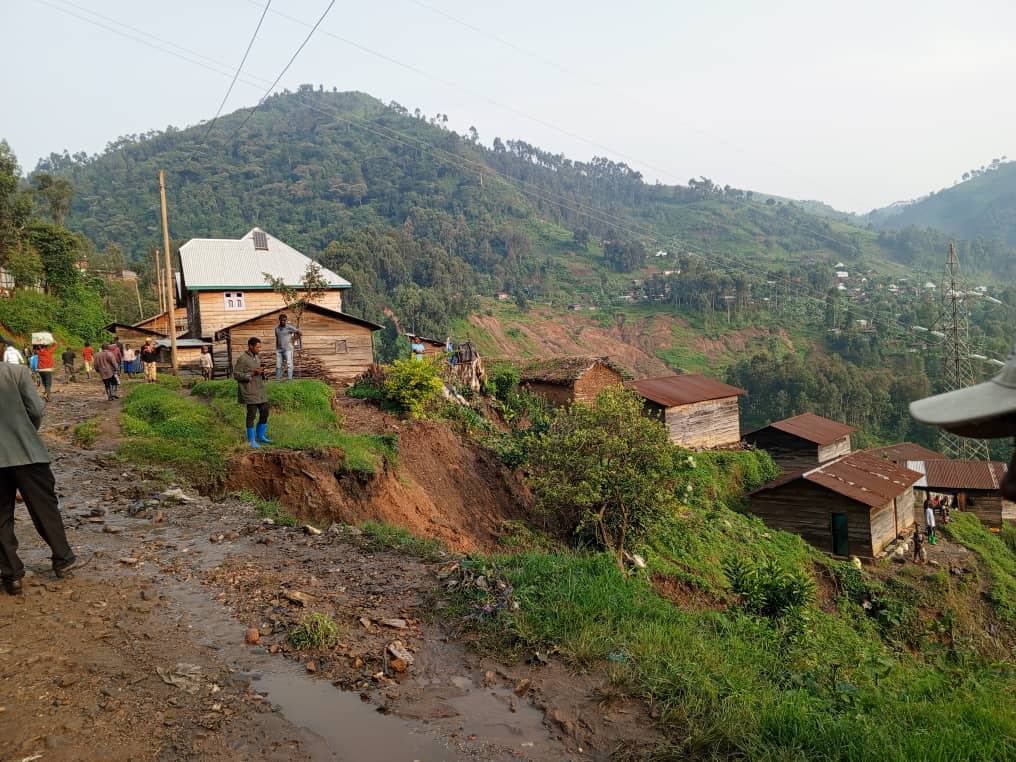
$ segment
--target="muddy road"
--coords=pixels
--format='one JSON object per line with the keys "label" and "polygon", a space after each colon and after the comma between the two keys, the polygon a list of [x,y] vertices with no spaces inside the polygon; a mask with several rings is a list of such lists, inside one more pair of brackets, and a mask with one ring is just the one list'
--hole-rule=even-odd
{"label": "muddy road", "polygon": [[[354,529],[337,525],[317,531],[266,523],[254,507],[234,497],[212,498],[144,478],[116,458],[118,407],[103,400],[99,384],[58,385],[42,431],[52,457],[67,531],[77,554],[90,560],[69,579],[57,580],[24,508],[18,507],[16,527],[28,573],[23,597],[0,595],[0,760],[532,760],[607,759],[654,736],[642,705],[622,698],[604,702],[604,677],[571,674],[561,664],[506,666],[476,657],[440,620],[442,580],[454,558],[426,562],[398,554],[365,550]],[[287,639],[291,629],[315,612],[337,623],[332,644],[295,650]],[[73,425],[96,415],[104,419],[101,438],[90,451],[71,444]]]}

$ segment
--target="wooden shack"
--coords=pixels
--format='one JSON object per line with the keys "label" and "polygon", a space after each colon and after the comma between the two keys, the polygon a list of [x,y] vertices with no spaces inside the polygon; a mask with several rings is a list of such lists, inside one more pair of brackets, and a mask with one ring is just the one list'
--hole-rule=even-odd
{"label": "wooden shack", "polygon": [[[151,317],[134,324],[134,327],[150,330],[157,332],[163,336],[169,336],[170,332],[166,310]],[[188,312],[186,307],[179,306],[174,309],[174,321],[176,328],[177,336],[185,335],[188,331]]]}
{"label": "wooden shack", "polygon": [[592,403],[603,389],[622,384],[626,376],[630,377],[628,371],[606,357],[570,356],[550,359],[541,359],[528,362],[520,370],[520,385],[554,405],[566,405],[575,402]]}
{"label": "wooden shack", "polygon": [[[210,352],[213,352],[213,363],[215,361],[213,343],[207,340],[187,338],[177,338],[177,363],[178,373],[198,376],[202,375],[199,358],[202,353],[202,347],[208,347]],[[172,347],[170,338],[162,338],[155,341],[158,352],[157,366],[161,369],[169,370],[172,366]]]}
{"label": "wooden shack", "polygon": [[420,336],[411,332],[405,332],[404,335],[411,344],[414,337],[418,338],[424,349],[424,358],[436,360],[443,358],[445,354],[446,341]]}
{"label": "wooden shack", "polygon": [[855,452],[813,468],[789,473],[750,493],[750,512],[758,516],[770,527],[797,534],[817,548],[837,556],[875,558],[896,538],[909,532],[915,523],[913,486],[921,477],[920,473],[865,452]]}
{"label": "wooden shack", "polygon": [[915,485],[918,489],[918,501],[922,505],[927,495],[955,496],[958,510],[972,512],[986,526],[999,529],[1004,522],[1016,523],[1016,503],[1003,498],[1000,491],[1000,485],[1007,471],[1007,464],[995,461],[966,461],[946,459],[907,460],[906,467],[923,475]]}
{"label": "wooden shack", "polygon": [[668,428],[671,442],[684,447],[709,449],[739,446],[740,435],[738,397],[746,391],[701,374],[682,374],[627,382],[626,386],[635,390],[642,396],[647,414],[660,418]]}
{"label": "wooden shack", "polygon": [[767,451],[773,459],[785,471],[799,470],[817,465],[847,454],[851,451],[850,434],[855,431],[854,427],[811,413],[807,412],[796,416],[775,422],[745,435],[743,440],[751,446]]}
{"label": "wooden shack", "polygon": [[[302,334],[294,354],[294,378],[309,377],[332,383],[347,383],[368,369],[374,362],[373,332],[383,327],[377,324],[314,304],[308,304],[303,313],[299,328]],[[249,337],[259,337],[262,342],[261,363],[274,374],[275,366],[275,329],[279,315],[285,312],[291,316],[291,325],[295,326],[291,311],[281,307],[237,323],[217,332],[215,340],[223,343],[230,369],[239,355],[246,351]]]}
{"label": "wooden shack", "polygon": [[114,335],[116,340],[135,349],[139,349],[147,339],[157,340],[168,336],[158,331],[135,325],[131,325],[115,322],[105,326],[104,330]]}

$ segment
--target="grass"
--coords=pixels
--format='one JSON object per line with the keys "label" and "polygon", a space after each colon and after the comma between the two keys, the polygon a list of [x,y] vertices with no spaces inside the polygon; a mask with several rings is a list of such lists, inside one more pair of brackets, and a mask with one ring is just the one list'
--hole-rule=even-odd
{"label": "grass", "polygon": [[[221,479],[232,456],[248,447],[244,434],[246,410],[236,402],[236,382],[231,380],[195,383],[190,396],[180,393],[171,382],[135,386],[124,400],[122,423],[125,440],[119,454],[134,463],[172,468],[179,476],[197,483],[214,483]],[[272,411],[267,432],[274,443],[265,447],[305,450],[336,448],[344,452],[343,467],[348,472],[369,476],[381,469],[398,463],[398,438],[393,435],[360,435],[343,432],[339,417],[330,406],[334,391],[325,384],[315,381],[268,383],[268,394]]]}
{"label": "grass", "polygon": [[367,521],[361,527],[361,543],[370,550],[390,550],[414,556],[431,561],[445,560],[448,556],[447,552],[440,542],[431,538],[421,538],[414,535],[405,529],[387,524],[371,521]]}
{"label": "grass", "polygon": [[335,646],[339,641],[339,634],[337,625],[331,616],[316,611],[307,617],[302,622],[291,630],[288,637],[290,643],[295,649],[300,650],[311,648],[329,648]]}
{"label": "grass", "polygon": [[99,418],[93,418],[81,422],[75,425],[72,432],[72,442],[77,446],[86,449],[90,449],[98,439],[100,432],[100,428],[101,422]]}
{"label": "grass", "polygon": [[300,523],[297,519],[288,513],[277,499],[266,499],[249,489],[246,489],[237,494],[240,499],[254,506],[262,517],[270,519],[277,525],[292,527]]}
{"label": "grass", "polygon": [[1001,619],[1012,626],[1016,626],[1016,551],[1010,543],[1013,539],[1013,532],[1011,528],[1002,536],[998,536],[989,531],[973,514],[954,511],[949,524],[942,528],[953,539],[974,551],[988,571],[990,578],[988,597]]}

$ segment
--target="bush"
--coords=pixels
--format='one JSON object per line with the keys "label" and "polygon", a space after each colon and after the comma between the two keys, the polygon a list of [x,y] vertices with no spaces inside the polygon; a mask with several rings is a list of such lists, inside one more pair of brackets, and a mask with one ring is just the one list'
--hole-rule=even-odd
{"label": "bush", "polygon": [[515,391],[521,380],[521,375],[519,370],[515,365],[508,362],[491,363],[487,369],[486,390],[502,402],[506,401],[510,393]]}
{"label": "bush", "polygon": [[94,418],[79,423],[74,427],[72,435],[72,440],[74,444],[85,449],[90,449],[97,440],[100,432],[100,419]]}
{"label": "bush", "polygon": [[346,391],[346,396],[380,403],[385,400],[385,383],[387,376],[384,366],[372,365],[369,369],[357,377],[352,384]]}
{"label": "bush", "polygon": [[338,627],[331,616],[317,612],[311,614],[299,625],[289,632],[289,642],[295,649],[300,650],[308,648],[329,648],[335,646],[339,641]]}
{"label": "bush", "polygon": [[422,416],[428,403],[435,399],[442,392],[443,386],[437,365],[430,361],[409,360],[397,360],[388,369],[384,387],[385,391],[385,398],[401,410],[416,418]]}
{"label": "bush", "polygon": [[778,619],[800,611],[814,600],[816,589],[814,578],[802,571],[785,567],[775,559],[768,559],[759,565],[753,564],[742,556],[732,556],[726,562],[725,569],[731,589],[738,595],[741,605],[746,611],[772,619]]}

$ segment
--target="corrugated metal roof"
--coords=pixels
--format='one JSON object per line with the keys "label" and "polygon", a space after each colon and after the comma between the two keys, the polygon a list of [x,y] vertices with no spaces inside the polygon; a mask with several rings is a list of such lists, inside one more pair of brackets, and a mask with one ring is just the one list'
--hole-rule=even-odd
{"label": "corrugated metal roof", "polygon": [[744,389],[729,385],[702,374],[681,374],[655,378],[638,380],[627,382],[626,386],[634,389],[645,398],[658,404],[669,407],[746,394]]}
{"label": "corrugated metal roof", "polygon": [[784,475],[750,494],[754,494],[782,486],[798,479],[802,479],[831,490],[870,507],[880,506],[899,496],[918,481],[922,474],[865,452],[855,452],[809,470]]}
{"label": "corrugated metal roof", "polygon": [[930,460],[948,460],[947,456],[912,442],[905,442],[879,448],[874,448],[867,451],[872,454],[899,463],[903,463],[907,461]]}
{"label": "corrugated metal roof", "polygon": [[770,427],[790,434],[819,445],[827,445],[855,431],[855,428],[846,424],[826,418],[810,412],[806,412],[796,416],[779,421],[771,423]]}
{"label": "corrugated metal roof", "polygon": [[974,490],[997,491],[1007,471],[1007,464],[993,461],[963,461],[944,459],[908,460],[907,467],[922,474],[922,478],[916,486],[936,490]]}
{"label": "corrugated metal roof", "polygon": [[[179,249],[186,289],[271,289],[263,274],[268,273],[283,280],[289,286],[299,287],[307,267],[313,260],[267,233],[268,250],[255,250],[253,234],[262,231],[255,227],[240,239],[191,239]],[[332,271],[322,267],[320,273],[331,288],[348,288],[350,283]]]}

